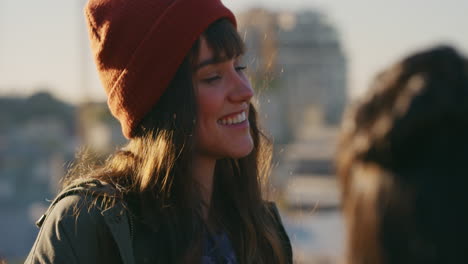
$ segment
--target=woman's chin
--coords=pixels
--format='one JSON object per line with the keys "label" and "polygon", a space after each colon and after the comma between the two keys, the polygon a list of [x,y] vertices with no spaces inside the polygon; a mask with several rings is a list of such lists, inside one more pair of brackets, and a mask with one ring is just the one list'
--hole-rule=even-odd
{"label": "woman's chin", "polygon": [[238,146],[235,150],[232,150],[229,156],[231,158],[238,159],[243,158],[247,156],[252,152],[253,148],[253,142],[250,143],[239,145]]}

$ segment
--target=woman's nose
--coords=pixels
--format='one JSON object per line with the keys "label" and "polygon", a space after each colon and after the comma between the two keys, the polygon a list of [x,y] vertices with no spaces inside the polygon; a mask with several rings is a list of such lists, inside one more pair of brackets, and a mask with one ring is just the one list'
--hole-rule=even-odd
{"label": "woman's nose", "polygon": [[249,102],[252,97],[253,97],[254,93],[254,92],[250,83],[243,73],[239,74],[240,73],[236,72],[236,75],[232,77],[233,86],[230,95],[230,99],[234,102]]}

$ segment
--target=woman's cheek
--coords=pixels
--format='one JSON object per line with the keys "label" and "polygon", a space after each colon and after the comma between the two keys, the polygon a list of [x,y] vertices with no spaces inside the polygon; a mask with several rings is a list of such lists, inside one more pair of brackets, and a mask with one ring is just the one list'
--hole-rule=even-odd
{"label": "woman's cheek", "polygon": [[200,113],[203,113],[216,116],[217,117],[221,117],[223,109],[223,105],[225,101],[225,97],[220,89],[215,89],[218,87],[211,87],[201,86],[199,90],[198,99],[198,104],[200,109]]}

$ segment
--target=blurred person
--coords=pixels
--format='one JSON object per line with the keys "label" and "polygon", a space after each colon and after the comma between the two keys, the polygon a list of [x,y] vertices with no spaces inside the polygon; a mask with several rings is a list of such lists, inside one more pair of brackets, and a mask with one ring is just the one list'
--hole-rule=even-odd
{"label": "blurred person", "polygon": [[128,145],[116,151],[102,165],[93,165],[93,161],[85,157],[78,161],[65,180],[63,189],[37,224],[42,227],[25,263],[292,263],[291,246],[274,203],[264,200],[262,188],[269,170],[271,146],[267,138],[258,127],[256,110],[251,103],[253,91],[244,71],[245,67],[241,59],[244,52],[244,44],[237,31],[235,16],[218,0],[173,0],[159,1],[137,0],[127,1],[105,0],[90,0],[85,8],[91,44],[100,77],[108,96],[108,104],[113,115],[120,121],[124,135],[129,139]]}
{"label": "blurred person", "polygon": [[349,264],[468,263],[468,191],[468,62],[451,47],[442,46],[417,53],[404,59],[378,76],[366,96],[349,110],[343,125],[337,157],[337,169],[341,181],[342,201],[348,230],[347,253],[346,259]]}

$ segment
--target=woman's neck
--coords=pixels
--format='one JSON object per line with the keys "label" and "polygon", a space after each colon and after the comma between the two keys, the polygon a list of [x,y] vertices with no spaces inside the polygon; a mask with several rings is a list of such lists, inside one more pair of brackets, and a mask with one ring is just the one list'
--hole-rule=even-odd
{"label": "woman's neck", "polygon": [[206,206],[203,207],[203,216],[205,219],[208,217],[209,209],[210,208],[213,189],[214,171],[216,163],[216,159],[202,155],[197,155],[194,157],[193,168],[193,175],[196,181],[198,182],[201,189],[201,194],[203,201]]}

